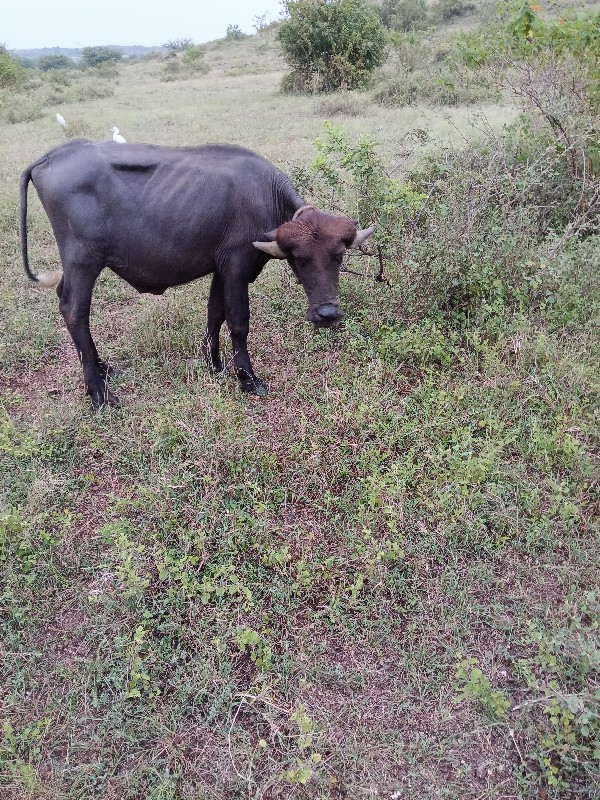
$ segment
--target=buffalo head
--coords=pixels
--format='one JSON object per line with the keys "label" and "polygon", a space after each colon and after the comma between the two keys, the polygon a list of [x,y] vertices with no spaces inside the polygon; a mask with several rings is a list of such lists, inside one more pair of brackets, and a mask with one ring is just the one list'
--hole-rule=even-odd
{"label": "buffalo head", "polygon": [[332,327],[344,316],[338,304],[338,288],[340,268],[346,248],[358,247],[374,231],[374,226],[361,231],[355,222],[348,218],[329,214],[310,206],[304,206],[297,210],[292,220],[283,224],[277,229],[267,234],[271,242],[253,242],[254,246],[274,258],[287,259],[295,275],[304,288],[309,302],[307,319],[319,327]]}

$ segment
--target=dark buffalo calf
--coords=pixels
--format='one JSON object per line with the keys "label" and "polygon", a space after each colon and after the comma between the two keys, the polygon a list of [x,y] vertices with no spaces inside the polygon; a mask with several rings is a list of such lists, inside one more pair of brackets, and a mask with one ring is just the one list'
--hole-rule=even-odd
{"label": "dark buffalo calf", "polygon": [[[211,371],[224,369],[219,353],[219,332],[226,320],[231,336],[234,366],[242,391],[264,396],[268,387],[254,374],[247,348],[249,313],[248,285],[256,279],[270,258],[286,259],[306,292],[309,304],[307,318],[319,327],[330,327],[343,317],[338,302],[339,270],[346,248],[359,246],[374,229],[361,230],[348,218],[331,215],[305,204],[285,175],[259,155],[231,145],[209,145],[191,148],[171,148],[149,145],[73,140],[46,153],[23,172],[20,185],[22,253],[27,276],[42,286],[56,286],[62,314],[82,364],[86,388],[95,408],[119,403],[108,387],[109,369],[99,357],[90,332],[89,317],[93,286],[106,266],[139,291],[162,295],[166,289],[212,273],[207,326],[202,348]],[[27,188],[33,182],[54,231],[63,270],[35,276],[29,268],[27,248]]]}

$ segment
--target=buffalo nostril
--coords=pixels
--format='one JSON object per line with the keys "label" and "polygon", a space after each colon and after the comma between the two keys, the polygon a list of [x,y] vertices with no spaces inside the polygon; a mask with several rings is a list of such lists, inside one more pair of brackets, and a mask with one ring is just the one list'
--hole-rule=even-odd
{"label": "buffalo nostril", "polygon": [[340,319],[342,316],[342,312],[337,304],[325,304],[317,307],[316,311],[319,318],[323,320],[332,321]]}

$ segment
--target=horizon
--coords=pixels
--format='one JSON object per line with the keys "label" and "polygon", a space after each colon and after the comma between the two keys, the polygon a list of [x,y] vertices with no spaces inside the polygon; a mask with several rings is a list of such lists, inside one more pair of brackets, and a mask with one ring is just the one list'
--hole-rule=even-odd
{"label": "horizon", "polygon": [[11,52],[25,52],[45,50],[64,50],[68,51],[75,50],[81,50],[85,47],[102,47],[118,49],[143,48],[144,49],[159,49],[166,50],[165,43],[159,44],[144,45],[136,43],[134,44],[118,44],[102,42],[94,45],[85,45],[80,47],[74,46],[63,46],[59,45],[24,47],[19,47],[11,48]]}

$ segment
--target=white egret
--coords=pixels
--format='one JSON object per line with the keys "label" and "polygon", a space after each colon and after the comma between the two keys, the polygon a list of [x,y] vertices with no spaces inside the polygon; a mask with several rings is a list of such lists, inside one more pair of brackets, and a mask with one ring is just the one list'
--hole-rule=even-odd
{"label": "white egret", "polygon": [[116,142],[121,143],[126,143],[126,139],[121,135],[119,134],[119,130],[117,127],[113,127],[109,130],[111,130],[113,134],[112,140]]}
{"label": "white egret", "polygon": [[64,128],[66,128],[66,122],[64,118],[60,113],[56,113],[56,119],[59,124]]}

